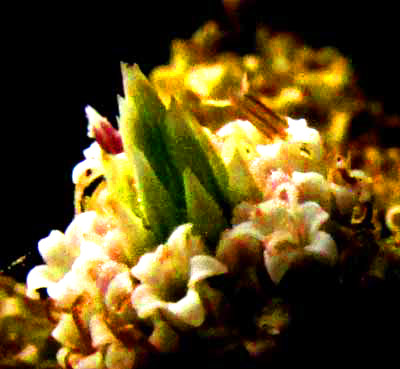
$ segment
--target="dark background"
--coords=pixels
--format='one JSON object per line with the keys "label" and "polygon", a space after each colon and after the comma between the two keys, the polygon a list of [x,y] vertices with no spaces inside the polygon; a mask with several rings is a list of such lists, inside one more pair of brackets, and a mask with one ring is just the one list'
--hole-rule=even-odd
{"label": "dark background", "polygon": [[[189,38],[206,20],[215,19],[227,26],[229,22],[219,1],[150,1],[123,5],[113,4],[103,8],[98,4],[88,7],[59,4],[51,6],[37,5],[2,11],[1,60],[2,114],[1,155],[3,207],[2,246],[0,269],[6,269],[14,259],[27,254],[26,265],[19,265],[6,272],[22,281],[32,265],[42,263],[37,251],[37,240],[47,236],[52,229],[64,230],[73,217],[73,189],[71,175],[73,167],[83,158],[82,151],[91,142],[86,138],[87,124],[83,108],[89,103],[112,121],[118,113],[116,95],[122,93],[119,61],[138,64],[147,75],[155,66],[168,63],[170,41],[175,38]],[[321,4],[319,9],[298,4],[296,9],[287,1],[277,10],[265,1],[248,1],[239,13],[242,30],[236,46],[239,52],[252,51],[255,22],[263,21],[273,29],[295,32],[313,47],[335,46],[350,59],[359,77],[359,83],[369,97],[383,101],[385,110],[392,113],[400,113],[400,108],[397,102],[399,85],[398,28],[397,12],[383,4],[354,9],[333,2]],[[360,329],[367,330],[363,322],[370,323],[368,314],[364,312],[358,322]],[[350,356],[352,340],[361,338],[354,334],[343,343]],[[362,298],[357,305],[351,305],[352,317],[358,316],[358,310],[363,308]],[[363,355],[363,344],[357,344],[357,355]],[[320,334],[324,328],[314,327],[315,334]],[[336,355],[327,346],[326,353]],[[308,348],[307,342],[303,342],[301,348]],[[383,324],[391,324],[387,317]],[[384,314],[384,308],[376,312]],[[295,344],[303,340],[301,335]],[[325,345],[320,342],[319,350]],[[347,335],[345,331],[336,334]],[[369,343],[367,350],[374,345]],[[298,332],[304,332],[305,326]]]}

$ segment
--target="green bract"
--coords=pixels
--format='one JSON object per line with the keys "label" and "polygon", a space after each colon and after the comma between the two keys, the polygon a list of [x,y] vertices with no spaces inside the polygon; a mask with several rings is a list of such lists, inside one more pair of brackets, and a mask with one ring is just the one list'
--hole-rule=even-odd
{"label": "green bract", "polygon": [[[215,204],[214,209],[226,207],[223,189],[226,185],[226,170],[211,143],[210,139],[194,117],[184,111],[173,101],[167,111],[158,97],[156,92],[136,65],[131,67],[122,64],[125,97],[119,99],[120,116],[119,125],[126,154],[131,167],[130,171],[135,183],[138,200],[138,209],[146,227],[152,231],[158,242],[164,241],[175,227],[187,220],[197,223],[193,213],[198,205],[194,205],[193,196],[201,192],[204,199]],[[193,172],[191,178],[197,178],[198,184],[194,194],[190,193],[191,186],[183,174],[187,167]],[[218,223],[227,224],[220,210]],[[208,238],[216,240],[215,232],[206,232],[211,234]],[[124,196],[125,191],[121,191],[117,196]]]}

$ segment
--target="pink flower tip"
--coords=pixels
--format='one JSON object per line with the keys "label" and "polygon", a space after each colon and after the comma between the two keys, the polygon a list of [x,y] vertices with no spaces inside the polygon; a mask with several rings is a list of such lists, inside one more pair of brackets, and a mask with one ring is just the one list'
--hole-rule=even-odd
{"label": "pink flower tip", "polygon": [[88,105],[85,110],[89,123],[89,137],[94,137],[102,149],[111,154],[117,154],[123,152],[123,147],[122,138],[118,130],[114,128],[111,124],[107,119],[96,112],[97,111]]}

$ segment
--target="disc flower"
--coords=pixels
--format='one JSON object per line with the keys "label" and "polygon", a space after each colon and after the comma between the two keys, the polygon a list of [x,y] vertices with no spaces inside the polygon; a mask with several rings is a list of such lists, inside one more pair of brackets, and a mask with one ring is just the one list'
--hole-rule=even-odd
{"label": "disc flower", "polygon": [[211,289],[206,282],[206,278],[227,272],[226,267],[213,257],[206,255],[205,245],[198,236],[192,235],[192,224],[185,224],[178,227],[171,235],[166,243],[161,245],[153,252],[143,255],[131,271],[133,276],[138,279],[141,283],[134,291],[132,295],[132,304],[136,309],[140,318],[156,317],[159,311],[165,319],[175,327],[179,328],[198,327],[205,321],[206,311],[201,297],[200,288]]}
{"label": "disc flower", "polygon": [[[318,183],[324,183],[317,174],[311,175],[311,173],[304,174],[294,173],[295,180],[286,183],[284,174],[277,172],[272,177],[280,178],[282,183],[277,185],[271,199],[255,205],[247,204],[240,204],[234,213],[236,217],[233,222],[235,226],[230,230],[225,232],[219,244],[217,251],[217,258],[228,265],[231,270],[237,270],[244,259],[242,255],[251,255],[251,259],[254,264],[260,254],[259,249],[262,248],[264,259],[264,264],[273,282],[279,283],[289,268],[309,256],[319,261],[332,265],[336,263],[338,255],[335,242],[330,235],[320,229],[330,216],[316,201],[319,197],[324,201],[324,191],[317,192],[311,202],[307,195],[312,196],[313,190],[309,194],[304,190],[308,188],[314,190]],[[299,189],[304,193],[299,197]]]}

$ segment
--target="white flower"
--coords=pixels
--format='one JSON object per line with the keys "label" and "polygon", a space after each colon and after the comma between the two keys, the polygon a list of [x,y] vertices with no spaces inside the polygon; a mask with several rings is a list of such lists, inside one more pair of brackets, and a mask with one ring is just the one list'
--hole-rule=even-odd
{"label": "white flower", "polygon": [[[280,170],[272,170],[265,181],[263,190],[264,200],[277,199],[283,200],[292,203],[302,203],[308,201],[312,201],[317,203],[328,213],[331,209],[331,186],[321,174],[314,172],[294,172],[290,175]],[[246,202],[242,202],[234,209],[233,214],[232,224],[236,225],[244,221],[249,220],[255,209],[254,205]]]}
{"label": "white flower", "polygon": [[48,237],[43,239],[39,243],[39,251],[46,264],[37,266],[30,271],[27,277],[27,292],[29,296],[36,296],[35,291],[40,288],[47,288],[48,295],[57,300],[63,300],[65,304],[69,305],[73,299],[83,290],[92,290],[92,278],[84,278],[96,265],[111,262],[120,265],[119,269],[120,273],[129,268],[124,264],[129,262],[128,253],[129,246],[123,232],[118,229],[109,218],[100,215],[93,211],[77,215],[64,233],[57,231],[52,231]]}
{"label": "white flower", "polygon": [[118,335],[118,330],[126,327],[129,333],[133,335],[135,330],[134,325],[137,321],[137,315],[130,302],[134,286],[129,267],[128,249],[132,246],[127,241],[123,233],[114,223],[112,219],[92,211],[77,215],[64,234],[55,230],[46,238],[39,242],[39,250],[46,264],[34,268],[27,277],[28,293],[33,296],[37,288],[46,287],[48,294],[64,312],[51,335],[62,345],[57,357],[59,362],[63,367],[84,368],[129,368],[133,366],[139,343],[125,342]]}
{"label": "white flower", "polygon": [[154,252],[143,255],[136,266],[132,268],[131,272],[141,283],[134,291],[132,295],[132,304],[136,309],[140,318],[156,317],[159,312],[174,326],[179,328],[186,327],[198,327],[204,322],[206,312],[197,288],[199,283],[204,283],[205,278],[227,272],[226,267],[214,258],[205,254],[205,247],[200,238],[192,234],[192,224],[185,224],[178,227],[171,235],[166,244],[159,246]]}
{"label": "white flower", "polygon": [[258,145],[257,148],[258,155],[250,165],[250,170],[257,183],[258,187],[263,190],[267,179],[271,171],[279,169],[288,174],[295,172],[316,172],[324,174],[326,170],[323,158],[323,152],[322,141],[317,130],[309,127],[304,119],[295,120],[287,117],[289,127],[287,129],[287,138],[283,140],[279,139],[267,145]]}
{"label": "white flower", "polygon": [[57,352],[57,359],[60,365],[64,368],[70,368],[91,369],[95,368],[114,369],[120,369],[131,368],[135,365],[136,354],[135,347],[128,347],[121,342],[114,334],[105,320],[102,314],[96,313],[91,315],[86,325],[87,338],[90,338],[90,347],[87,342],[82,341],[81,333],[78,328],[71,314],[63,314],[57,327],[51,335],[64,346]]}
{"label": "white flower", "polygon": [[[264,208],[265,214],[269,213],[270,223],[275,223],[274,229],[267,237],[263,238],[264,256],[265,265],[272,280],[276,283],[280,281],[288,269],[294,264],[302,260],[307,255],[312,255],[315,259],[333,266],[336,264],[338,256],[335,242],[330,235],[323,231],[320,231],[320,227],[325,223],[329,216],[316,202],[306,202],[293,208],[288,207],[285,203],[279,203],[268,203]],[[285,223],[276,219],[276,217],[285,219]]]}
{"label": "white flower", "polygon": [[[332,265],[336,263],[338,256],[335,242],[330,235],[320,229],[329,216],[316,202],[312,201],[299,202],[299,193],[293,183],[284,182],[276,187],[277,193],[274,198],[253,206],[253,210],[247,209],[248,220],[242,218],[242,222],[234,226],[232,230],[225,232],[217,249],[217,258],[227,265],[233,272],[239,269],[244,261],[256,264],[260,256],[261,249],[264,256],[264,264],[271,278],[275,283],[279,283],[286,272],[291,266],[310,256],[319,261]],[[284,196],[278,191],[284,191]]]}

